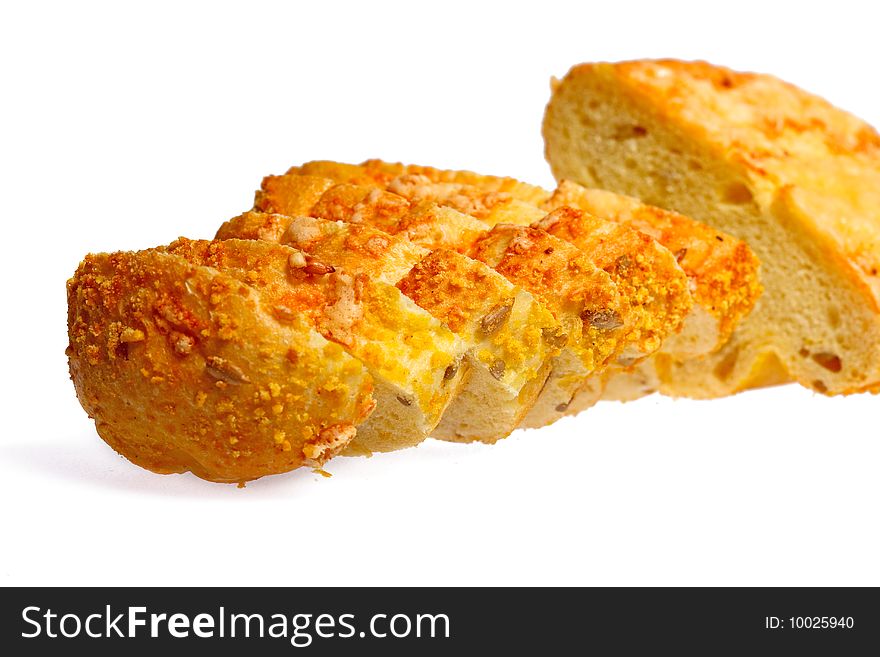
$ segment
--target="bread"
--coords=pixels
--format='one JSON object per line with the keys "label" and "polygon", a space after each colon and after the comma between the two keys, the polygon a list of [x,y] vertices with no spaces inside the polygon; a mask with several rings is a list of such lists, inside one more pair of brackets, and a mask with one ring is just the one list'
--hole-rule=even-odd
{"label": "bread", "polygon": [[[488,379],[499,378],[517,382],[515,413],[506,412],[503,404],[493,403],[492,431],[512,431],[529,410],[524,426],[542,426],[562,415],[585,380],[606,365],[622,347],[622,325],[627,309],[607,275],[587,261],[573,247],[544,233],[547,243],[521,250],[519,242],[508,250],[510,238],[499,226],[475,244],[471,259],[447,250],[432,251],[428,266],[416,267],[397,282],[399,287],[467,338],[476,341],[474,350]],[[385,258],[373,248],[367,256],[362,245],[382,243],[391,253],[400,253],[402,238],[384,234],[363,224],[335,223],[317,219],[287,218],[289,229],[281,235],[281,241],[334,262],[353,257],[372,264]],[[444,423],[436,436],[459,440],[467,438],[469,423],[479,422],[480,431],[486,431],[485,419],[478,416],[470,420]],[[220,228],[218,236],[233,235],[232,226],[266,223],[259,214],[249,213],[249,219],[238,218]],[[476,408],[488,408],[490,399],[483,392],[472,397]],[[552,370],[537,366],[534,356],[553,357]],[[547,286],[551,280],[565,283],[570,289],[554,289]],[[541,379],[527,389],[521,389],[538,371]],[[551,242],[560,251],[554,256],[544,254]],[[498,246],[497,254],[489,254],[489,244]],[[463,412],[450,414],[450,418],[468,416]],[[374,276],[379,274],[370,264],[365,264]],[[561,302],[562,291],[571,298]],[[591,327],[586,318],[593,318],[596,325]],[[485,343],[487,328],[492,340]],[[432,279],[424,275],[432,271]]]}
{"label": "bread", "polygon": [[137,465],[158,473],[192,472],[202,478],[220,482],[240,482],[304,466],[319,466],[348,445],[376,405],[372,396],[373,382],[365,367],[298,317],[282,322],[263,304],[255,288],[205,265],[199,267],[176,255],[153,250],[134,253],[88,255],[67,285],[70,373],[83,408],[95,419],[99,435],[114,449]]}
{"label": "bread", "polygon": [[[631,250],[641,243],[641,256],[650,269],[639,273],[641,278],[654,277],[655,287],[644,288],[635,281],[616,280],[631,288],[630,298],[648,297],[654,300],[653,312],[662,312],[658,302],[665,299],[673,306],[669,320],[657,317],[656,324],[671,324],[673,328],[666,337],[663,351],[679,358],[695,358],[716,350],[727,341],[735,325],[751,311],[761,291],[757,273],[759,261],[744,242],[683,215],[645,204],[634,198],[598,189],[589,189],[563,179],[552,194],[532,185],[506,183],[504,193],[496,193],[500,178],[472,172],[435,172],[435,177],[456,180],[456,173],[469,183],[437,184],[411,173],[388,182],[388,189],[415,200],[428,199],[462,208],[476,208],[475,215],[493,223],[500,222],[547,227],[557,223],[557,234],[570,241],[576,236],[576,245],[614,275],[610,254]],[[684,270],[690,281],[693,309],[674,308],[676,304],[691,305],[680,298],[680,270]],[[576,210],[565,222],[559,223],[560,214],[545,220],[546,213],[565,208]],[[384,171],[432,169],[400,165],[385,165]],[[681,331],[676,331],[675,314],[686,315]],[[321,169],[329,174],[332,170],[330,163],[320,162]],[[346,173],[352,176],[357,167],[344,164]],[[673,257],[681,267],[670,264]]]}
{"label": "bread", "polygon": [[466,347],[449,329],[390,284],[359,273],[332,266],[283,245],[251,240],[197,241],[178,240],[166,250],[196,265],[211,267],[246,283],[257,289],[264,304],[281,323],[307,317],[318,332],[364,364],[373,379],[376,408],[345,449],[349,453],[368,453],[394,450],[419,444],[434,430],[456,392],[464,374],[461,365]]}
{"label": "bread", "polygon": [[[683,215],[646,204],[635,198],[599,189],[591,189],[563,179],[552,193],[535,186],[508,178],[481,175],[468,171],[448,171],[413,165],[392,164],[370,159],[363,166],[319,161],[292,168],[292,173],[318,172],[339,182],[380,185],[415,202],[427,200],[460,208],[472,207],[484,223],[538,224],[549,212],[565,207],[582,211],[584,218],[577,219],[583,226],[574,228],[579,237],[578,247],[590,251],[590,256],[608,263],[608,254],[602,247],[613,252],[632,247],[635,242],[633,231],[652,238],[665,248],[644,253],[654,271],[657,282],[669,289],[642,290],[636,294],[653,297],[670,295],[670,303],[676,303],[676,270],[669,266],[669,254],[673,255],[689,278],[694,307],[686,316],[682,330],[667,337],[664,350],[681,358],[694,358],[716,350],[726,342],[737,323],[750,312],[761,292],[758,276],[758,261],[745,242]],[[561,232],[571,234],[565,227]]]}
{"label": "bread", "polygon": [[758,273],[758,260],[745,242],[680,214],[647,205],[634,198],[598,189],[587,188],[563,179],[550,199],[543,204],[545,208],[572,207],[612,219],[615,224],[623,225],[652,237],[675,257],[688,279],[693,304],[679,332],[668,336],[659,352],[652,359],[606,377],[602,384],[601,397],[608,400],[630,401],[658,390],[676,396],[677,390],[664,384],[657,369],[665,370],[670,362],[699,361],[704,356],[715,352],[727,343],[736,325],[750,313],[762,291]]}
{"label": "bread", "polygon": [[[317,161],[264,180],[253,209],[223,224],[214,241],[180,239],[168,246],[135,253],[88,256],[69,283],[70,369],[79,397],[107,442],[131,460],[157,472],[192,472],[206,479],[236,483],[302,466],[319,467],[336,454],[364,454],[413,446],[430,435],[448,440],[496,442],[519,426],[538,427],[591,406],[606,389],[643,395],[660,375],[660,363],[713,350],[755,300],[754,257],[732,237],[628,198],[563,183],[554,193],[508,178],[371,161],[359,166]],[[688,333],[692,302],[712,306],[710,329]],[[677,244],[689,254],[670,251],[663,244]]]}
{"label": "bread", "polygon": [[[473,217],[424,201],[411,203],[406,199],[377,187],[343,183],[327,189],[308,212],[342,221],[374,225],[397,235],[411,226],[411,212],[418,216],[418,226],[433,225],[432,245],[440,234],[450,241],[443,246],[460,249],[468,255],[495,267],[511,281],[532,293],[550,310],[569,336],[562,353],[557,356],[547,383],[523,423],[527,427],[544,426],[568,412],[576,412],[595,402],[596,395],[591,389],[588,397],[578,394],[589,378],[601,371],[633,345],[632,316],[628,300],[621,295],[610,276],[597,267],[576,248],[537,229],[522,230],[519,238],[505,226],[496,226],[488,236],[485,223],[479,233]],[[256,198],[257,209],[303,207],[303,200],[288,197],[298,195],[295,179],[277,185],[271,177],[266,179]],[[305,176],[302,186],[306,204],[315,200],[308,191],[315,187],[311,176]],[[561,285],[560,289],[571,296],[562,302],[545,283],[551,280]],[[254,232],[235,234],[224,225],[217,236],[248,236]],[[482,234],[476,247],[473,242],[475,234]],[[498,253],[489,253],[489,246],[498,247]],[[626,354],[627,359],[644,354]],[[296,178],[295,172],[285,177]]]}
{"label": "bread", "polygon": [[[569,207],[610,220],[615,226],[623,226],[656,240],[676,261],[689,280],[689,289],[693,302],[680,332],[667,336],[662,351],[680,359],[696,358],[715,351],[726,343],[736,325],[750,313],[761,293],[758,271],[759,261],[745,242],[680,214],[647,205],[634,198],[598,189],[591,189],[563,180],[542,207],[549,209]],[[594,227],[590,234],[595,235],[598,229]]]}
{"label": "bread", "polygon": [[448,410],[433,435],[446,440],[494,442],[516,429],[544,391],[566,337],[564,326],[532,294],[481,263],[450,250],[439,249],[433,251],[412,268],[397,284],[401,291],[448,326],[470,346],[467,383]]}
{"label": "bread", "polygon": [[763,298],[720,350],[704,360],[682,362],[672,359],[658,363],[657,372],[666,393],[698,397],[716,397],[755,387],[793,380],[824,394],[842,394],[880,389],[880,314],[878,308],[880,257],[880,137],[872,127],[823,100],[771,76],[737,72],[705,63],[661,60],[575,66],[555,87],[543,121],[547,158],[556,177],[636,196],[648,203],[681,212],[747,241],[762,262]]}
{"label": "bread", "polygon": [[629,306],[604,271],[598,268],[575,247],[541,229],[500,224],[476,241],[469,251],[469,255],[491,266],[507,278],[532,292],[558,319],[569,339],[554,363],[553,369],[541,394],[523,421],[523,427],[537,428],[554,421],[565,414],[578,412],[593,404],[595,397],[580,395],[581,390],[592,375],[601,373],[621,352],[626,344],[626,322]]}
{"label": "bread", "polygon": [[[612,277],[632,305],[632,324],[627,351],[621,359],[632,362],[657,350],[665,338],[678,334],[692,304],[686,276],[673,255],[648,235],[623,224],[606,220],[582,211],[568,211],[563,222],[560,212],[547,219],[547,211],[524,200],[532,199],[551,209],[560,207],[558,192],[552,196],[537,187],[509,179],[484,176],[470,172],[440,171],[432,168],[387,164],[374,160],[371,165],[354,165],[320,161],[293,168],[284,178],[299,175],[304,178],[303,187],[309,187],[311,178],[299,171],[318,172],[335,177],[345,187],[353,182],[379,184],[423,208],[439,203],[460,211],[418,222],[420,226],[446,226],[446,234],[434,240],[433,245],[459,245],[473,241],[477,235],[496,223],[531,225],[553,231],[563,239],[574,244]],[[275,177],[264,179],[264,189],[257,193],[257,208],[269,209],[286,205],[283,198],[293,190],[295,183],[281,182],[284,191],[267,191],[267,181],[271,188]],[[435,177],[449,179],[463,178],[480,184],[467,184],[459,182],[436,182],[426,175],[409,173],[393,178],[389,177],[388,171],[427,170]],[[507,192],[495,192],[500,179],[507,189],[524,190],[522,199],[517,199]],[[327,204],[322,202],[312,209],[312,213],[327,216]],[[412,241],[424,238],[409,231],[405,236]],[[468,223],[461,221],[462,213],[469,210]],[[387,198],[389,194],[376,192],[375,199]],[[426,209],[422,213],[410,211],[410,215],[434,212]],[[334,214],[332,218],[354,219]],[[678,340],[679,344],[686,345],[687,340]]]}
{"label": "bread", "polygon": [[[625,224],[602,219],[581,209],[570,208],[568,212],[557,212],[548,218],[546,209],[556,209],[579,201],[573,189],[558,190],[551,198],[545,193],[539,199],[536,187],[508,179],[505,189],[524,190],[522,199],[515,198],[510,192],[498,192],[495,178],[489,177],[488,181],[471,172],[462,172],[460,177],[478,184],[468,184],[461,182],[436,182],[424,174],[407,173],[389,181],[386,174],[371,176],[369,167],[320,162],[302,166],[302,171],[319,171],[345,181],[369,181],[387,185],[387,189],[413,202],[436,203],[454,208],[490,226],[500,223],[535,226],[548,231],[574,244],[614,279],[632,305],[633,321],[629,351],[621,357],[632,362],[657,350],[665,338],[677,335],[692,305],[685,274],[670,251],[660,246],[652,237]],[[684,335],[670,350],[684,358],[705,353],[698,348],[694,351],[689,335]],[[436,178],[453,178],[452,173],[422,168],[433,172]],[[399,169],[405,171],[414,167],[387,165],[382,171]],[[325,205],[321,204],[312,211],[326,217]],[[526,199],[539,201],[542,207],[530,204]]]}
{"label": "bread", "polygon": [[229,221],[218,231],[218,237],[262,235],[292,246],[321,261],[336,263],[352,273],[393,283],[407,296],[451,329],[468,348],[464,382],[432,435],[445,440],[494,442],[512,432],[533,405],[549,374],[552,360],[567,339],[559,324],[532,295],[481,263],[446,249],[428,251],[398,236],[388,234],[367,224],[353,224],[306,217],[291,217],[250,212]]}
{"label": "bread", "polygon": [[371,159],[359,165],[355,165],[329,161],[314,161],[289,169],[287,173],[291,174],[315,176],[362,185],[376,185],[384,187],[400,176],[417,175],[435,183],[451,183],[478,187],[488,192],[503,194],[536,205],[546,198],[547,194],[542,188],[519,181],[510,177],[490,176],[468,171],[445,170],[427,166],[385,162],[377,159]]}
{"label": "bread", "polygon": [[[556,225],[555,234],[574,243],[616,279],[630,301],[633,312],[633,335],[639,342],[636,352],[623,357],[624,368],[612,368],[581,393],[582,398],[631,400],[662,388],[656,365],[674,360],[696,359],[713,352],[725,344],[736,324],[750,312],[761,292],[757,259],[743,241],[682,215],[645,204],[633,198],[564,181],[552,194],[538,187],[510,179],[465,172],[446,171],[412,165],[390,164],[375,160],[358,165],[319,161],[292,168],[287,176],[317,174],[333,177],[336,182],[381,185],[415,202],[433,201],[475,211],[486,225],[499,220],[520,225],[532,223],[543,228]],[[640,267],[618,269],[616,260],[625,251]],[[663,354],[641,363],[638,355],[650,354],[659,345]],[[581,212],[567,212],[565,222],[557,211],[545,220],[546,212],[567,208]],[[682,290],[682,270],[687,277],[689,292]],[[295,185],[287,180],[275,184]],[[274,193],[282,198],[283,188]]]}

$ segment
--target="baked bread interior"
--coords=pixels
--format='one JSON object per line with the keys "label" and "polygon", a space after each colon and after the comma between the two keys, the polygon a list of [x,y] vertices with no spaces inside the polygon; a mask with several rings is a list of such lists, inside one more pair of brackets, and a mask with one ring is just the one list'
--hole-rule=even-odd
{"label": "baked bread interior", "polygon": [[818,97],[769,75],[737,72],[702,62],[648,61],[578,65],[554,85],[543,126],[547,158],[556,177],[637,197],[650,204],[680,212],[746,241],[760,259],[764,295],[722,348],[703,360],[663,360],[658,372],[665,391],[695,397],[717,397],[750,388],[793,380],[824,394],[843,394],[876,389],[880,386],[880,277],[880,137],[872,127]]}

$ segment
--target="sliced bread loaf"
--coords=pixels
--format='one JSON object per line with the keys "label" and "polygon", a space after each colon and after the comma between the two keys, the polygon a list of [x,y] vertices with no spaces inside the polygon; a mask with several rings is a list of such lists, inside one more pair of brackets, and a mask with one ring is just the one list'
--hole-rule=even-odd
{"label": "sliced bread loaf", "polygon": [[[657,370],[668,371],[674,364],[701,358],[720,349],[728,340],[735,326],[752,310],[762,290],[758,275],[758,260],[744,241],[683,215],[646,204],[634,198],[598,189],[589,189],[564,179],[553,193],[538,194],[539,188],[528,184],[515,185],[502,178],[466,172],[441,172],[427,168],[429,174],[417,173],[422,167],[384,165],[374,160],[367,166],[342,165],[340,175],[380,181],[406,195],[483,209],[483,220],[542,226],[557,224],[557,234],[568,240],[579,234],[576,244],[614,276],[623,273],[624,279],[614,279],[626,289],[635,309],[635,326],[652,326],[666,331],[658,356],[644,362],[632,357],[628,366],[611,369],[589,383],[590,393],[596,399],[632,400],[659,390],[674,395],[683,394],[679,389],[661,381]],[[632,232],[651,238],[654,247],[643,246],[641,255],[649,271],[620,272],[603,254],[630,248],[639,241]],[[682,271],[686,274],[692,303],[682,322],[673,319],[683,311],[679,290]],[[572,212],[561,225],[557,213],[545,220],[543,212],[573,208],[589,215],[575,220],[583,226],[572,225]],[[649,329],[640,332],[645,342],[659,337]],[[663,320],[662,300],[669,301],[666,310],[669,321]],[[318,165],[329,174],[334,170],[329,162]],[[640,307],[640,300],[648,299],[652,307]],[[387,177],[396,172],[404,175],[391,180]],[[502,195],[496,192],[503,183],[506,190]]]}
{"label": "sliced bread loaf", "polygon": [[[556,357],[551,374],[532,410],[524,420],[524,426],[543,426],[566,414],[580,411],[596,402],[595,390],[591,387],[588,395],[580,395],[579,390],[586,385],[589,378],[596,375],[634,344],[632,337],[633,317],[628,301],[618,290],[611,277],[596,266],[573,245],[557,239],[539,229],[497,225],[490,240],[484,223],[482,236],[473,242],[474,235],[469,227],[476,219],[449,208],[434,207],[432,211],[422,214],[419,220],[444,227],[431,232],[433,240],[438,234],[451,240],[446,246],[460,250],[493,267],[501,266],[505,277],[535,295],[541,303],[548,307],[567,334],[570,326],[575,326],[580,335]],[[358,193],[347,196],[348,204],[343,203],[333,206],[333,216],[344,221],[375,223],[382,229],[397,233],[407,222],[404,202],[389,201],[390,192],[374,187],[370,192],[366,186],[342,183],[336,187],[347,190],[358,188]],[[571,298],[561,304],[543,284],[552,278],[557,282],[563,281]],[[401,215],[393,226],[392,213],[380,213],[364,205],[367,198],[386,207],[395,207]],[[312,214],[327,213],[330,206],[322,198],[313,206]],[[293,193],[296,184],[290,183],[279,189],[279,194]],[[343,198],[333,187],[325,193],[336,199]],[[490,249],[499,249],[497,262],[490,261]],[[501,259],[508,242],[513,242],[513,248]],[[593,324],[586,320],[593,313],[598,313]],[[271,201],[277,206],[284,206],[286,200]],[[579,294],[580,303],[568,303]],[[421,201],[417,207],[424,208],[429,201]],[[481,246],[475,251],[471,247],[478,242]],[[635,357],[627,352],[626,359]],[[519,233],[522,239],[512,239]],[[527,277],[529,270],[536,275]]]}
{"label": "sliced bread loaf", "polygon": [[[217,234],[228,238],[238,234],[248,238],[259,233],[276,235],[279,242],[292,246],[316,261],[337,264],[349,272],[394,284],[408,297],[452,330],[467,347],[467,361],[463,370],[464,380],[432,435],[445,440],[494,442],[513,431],[533,404],[549,373],[550,367],[566,338],[554,316],[528,293],[482,263],[447,249],[428,251],[399,236],[388,234],[365,223],[349,224],[316,218],[282,216],[266,217],[252,211],[225,224]],[[261,229],[268,225],[274,228],[268,232]]]}
{"label": "sliced bread loaf", "polygon": [[168,252],[199,266],[210,267],[250,285],[259,292],[263,303],[281,323],[308,318],[318,332],[364,364],[373,378],[376,408],[346,448],[347,453],[366,453],[399,449],[419,444],[435,429],[464,375],[460,367],[465,348],[461,341],[437,320],[390,284],[305,257],[303,253],[284,245],[264,241],[244,240],[191,241],[181,239],[166,248]]}

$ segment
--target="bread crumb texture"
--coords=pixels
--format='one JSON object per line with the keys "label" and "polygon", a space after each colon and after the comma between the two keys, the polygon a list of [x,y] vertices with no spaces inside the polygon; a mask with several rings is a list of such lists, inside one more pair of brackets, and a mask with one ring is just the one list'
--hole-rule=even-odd
{"label": "bread crumb texture", "polygon": [[[825,395],[877,390],[880,383],[880,320],[878,316],[880,244],[880,135],[869,125],[818,97],[769,75],[737,72],[703,62],[650,60],[609,64],[587,64],[574,67],[556,87],[543,120],[546,154],[557,178],[637,197],[648,204],[686,215],[718,230],[718,248],[731,249],[727,235],[745,241],[761,262],[762,297],[716,353],[701,361],[665,357],[658,368],[662,391],[676,395],[715,397],[754,387],[794,380]],[[738,284],[750,268],[748,254],[735,248],[729,256],[735,267],[713,264],[713,250],[675,239],[673,220],[664,245],[681,251],[684,270],[702,266],[713,272],[709,289],[693,291],[713,300],[706,307],[741,306],[745,298],[728,288],[749,289]]]}

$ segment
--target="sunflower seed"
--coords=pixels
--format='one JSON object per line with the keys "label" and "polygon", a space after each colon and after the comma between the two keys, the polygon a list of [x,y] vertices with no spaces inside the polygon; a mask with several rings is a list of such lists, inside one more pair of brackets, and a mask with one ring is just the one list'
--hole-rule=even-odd
{"label": "sunflower seed", "polygon": [[511,299],[495,305],[481,320],[481,329],[486,335],[490,335],[497,331],[510,315],[513,303]]}
{"label": "sunflower seed", "polygon": [[600,310],[584,310],[580,316],[583,321],[590,326],[602,330],[611,330],[619,328],[624,325],[620,316],[616,311],[609,309],[604,309]]}
{"label": "sunflower seed", "polygon": [[504,374],[506,366],[504,360],[499,359],[494,361],[489,368],[489,373],[497,380],[501,380]]}
{"label": "sunflower seed", "polygon": [[208,375],[220,381],[233,385],[251,382],[241,369],[224,359],[219,357],[208,357],[206,360],[205,371]]}

